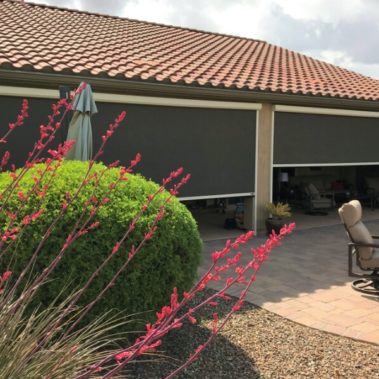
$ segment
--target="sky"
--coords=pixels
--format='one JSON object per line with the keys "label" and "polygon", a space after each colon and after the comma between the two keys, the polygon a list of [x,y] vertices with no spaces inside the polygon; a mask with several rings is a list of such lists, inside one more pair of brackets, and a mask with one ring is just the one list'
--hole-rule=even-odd
{"label": "sky", "polygon": [[379,80],[379,0],[31,0],[34,2],[107,14],[130,18],[167,24],[263,40],[360,73]]}

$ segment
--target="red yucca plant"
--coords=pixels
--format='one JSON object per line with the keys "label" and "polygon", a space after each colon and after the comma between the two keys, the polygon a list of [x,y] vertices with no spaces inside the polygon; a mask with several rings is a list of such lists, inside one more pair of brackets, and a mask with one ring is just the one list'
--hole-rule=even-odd
{"label": "red yucca plant", "polygon": [[[197,323],[196,314],[202,308],[209,305],[215,307],[213,318],[213,330],[211,336],[191,354],[185,362],[166,378],[172,378],[195,360],[243,303],[250,287],[256,279],[256,274],[272,249],[280,243],[284,236],[292,232],[294,224],[284,227],[279,234],[272,233],[265,243],[257,248],[252,248],[247,263],[241,264],[240,246],[246,244],[254,235],[254,231],[248,231],[232,241],[227,241],[223,249],[212,253],[213,264],[190,290],[180,295],[174,287],[169,304],[156,313],[156,321],[146,325],[146,330],[132,343],[125,347],[125,336],[117,331],[124,321],[113,316],[103,315],[88,325],[82,326],[83,319],[115,283],[120,275],[148,241],[154,242],[153,238],[161,220],[165,215],[165,207],[191,177],[180,168],[171,172],[156,191],[148,196],[144,204],[134,217],[124,234],[116,241],[106,258],[79,289],[66,299],[53,302],[48,308],[30,310],[30,305],[37,292],[42,290],[50,275],[63,259],[69,247],[92,230],[101,226],[95,217],[104,204],[108,203],[110,194],[116,191],[119,183],[128,180],[128,176],[141,159],[139,153],[128,167],[120,167],[118,162],[108,165],[99,173],[93,173],[94,162],[99,159],[109,139],[126,116],[123,111],[110,126],[102,138],[102,144],[92,160],[88,161],[88,168],[81,183],[74,193],[68,194],[62,204],[59,212],[46,230],[26,265],[16,278],[12,277],[12,269],[0,264],[0,325],[2,338],[0,344],[0,378],[72,378],[81,379],[93,377],[112,378],[120,376],[124,368],[138,357],[157,348],[161,343],[163,337],[175,329],[181,328],[184,322]],[[60,99],[52,108],[47,124],[40,127],[40,136],[23,167],[17,170],[13,165],[9,174],[12,180],[1,194],[0,214],[5,221],[1,226],[0,241],[0,260],[5,256],[27,228],[32,228],[44,212],[46,194],[74,141],[66,141],[55,150],[49,149],[64,118],[71,109],[71,102]],[[130,237],[142,216],[165,189],[171,193],[159,206],[153,221],[139,243],[132,246],[126,254],[124,262],[94,299],[80,308],[78,303],[84,293],[116,254],[125,254],[119,250]],[[34,273],[33,268],[43,247],[55,228],[85,188],[91,189],[86,205],[62,245],[58,248],[54,259],[40,272]],[[227,292],[235,283],[243,286],[237,301],[231,301],[229,313],[220,321],[217,312],[217,300],[228,298]],[[28,115],[28,102],[24,99],[20,113],[0,141],[5,146],[13,130],[21,126]],[[211,281],[219,281],[224,284],[221,289],[190,309],[189,304],[200,294]],[[106,193],[100,199],[96,195],[105,171],[118,167],[118,178],[109,185]],[[18,189],[27,172],[40,162],[33,179],[34,184],[26,194]],[[39,206],[26,216],[23,211],[30,197],[38,199]],[[7,205],[13,196],[18,196],[19,206],[15,212],[9,212]],[[11,154],[5,150],[0,163],[1,172],[9,163]],[[50,158],[41,158],[47,152]],[[80,87],[74,95],[84,89]]]}

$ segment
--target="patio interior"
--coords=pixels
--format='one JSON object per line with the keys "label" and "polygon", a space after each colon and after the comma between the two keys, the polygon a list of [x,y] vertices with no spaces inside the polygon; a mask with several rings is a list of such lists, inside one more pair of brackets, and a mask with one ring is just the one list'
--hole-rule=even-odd
{"label": "patio interior", "polygon": [[[314,216],[295,212],[293,219],[298,226],[294,233],[285,240],[282,245],[275,249],[259,272],[256,282],[248,293],[247,300],[261,307],[304,325],[340,335],[373,343],[379,344],[379,298],[370,297],[355,291],[350,287],[352,279],[347,274],[347,246],[348,240],[344,229],[339,220],[336,212],[331,212],[326,216]],[[202,274],[211,262],[210,254],[224,245],[225,239],[240,234],[241,230],[224,230],[222,220],[225,215],[204,213],[198,218],[200,229],[204,239],[204,259],[198,273]],[[364,220],[372,234],[379,234],[379,209],[372,211],[368,207],[364,211]],[[260,245],[266,238],[262,233],[253,240],[253,245]],[[234,288],[229,292],[233,295],[238,295],[240,288]],[[216,290],[219,286],[215,281],[211,286]],[[241,250],[248,253],[248,247]]]}
{"label": "patio interior", "polygon": [[[224,222],[226,218],[233,215],[221,213],[215,208],[210,208],[208,209],[201,209],[193,211],[192,212],[198,224],[203,241],[209,241],[236,237],[244,231],[237,228],[231,229],[224,229]],[[328,210],[327,214],[322,215],[318,214],[308,214],[301,209],[294,209],[292,212],[292,217],[288,219],[288,222],[296,222],[296,230],[304,230],[317,227],[336,225],[340,225],[340,220],[338,215],[337,208]],[[363,221],[368,221],[379,220],[379,208],[373,209],[364,206]],[[263,230],[260,234],[264,234]]]}

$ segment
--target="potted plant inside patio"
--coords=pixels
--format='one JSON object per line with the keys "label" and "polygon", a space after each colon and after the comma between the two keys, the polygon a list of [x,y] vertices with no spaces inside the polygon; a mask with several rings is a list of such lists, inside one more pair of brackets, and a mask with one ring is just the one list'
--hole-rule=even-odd
{"label": "potted plant inside patio", "polygon": [[282,202],[275,203],[269,202],[265,205],[269,213],[269,217],[265,221],[266,226],[267,234],[271,234],[272,230],[273,230],[278,234],[283,226],[288,223],[284,219],[291,217],[291,209],[288,203],[280,203]]}

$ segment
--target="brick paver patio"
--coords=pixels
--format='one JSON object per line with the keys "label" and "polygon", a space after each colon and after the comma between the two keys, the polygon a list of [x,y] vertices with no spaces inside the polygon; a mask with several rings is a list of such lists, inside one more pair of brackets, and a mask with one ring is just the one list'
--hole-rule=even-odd
{"label": "brick paver patio", "polygon": [[[247,300],[263,308],[304,325],[344,336],[379,344],[379,298],[366,296],[351,289],[352,278],[347,277],[347,246],[348,240],[342,225],[329,226],[296,231],[284,241],[283,245],[273,250],[268,260],[259,272],[256,282],[249,293]],[[200,272],[210,265],[210,252],[223,246],[224,240],[217,240],[204,242],[204,259]],[[379,234],[379,221],[365,223],[373,234]],[[254,241],[255,246],[265,241],[263,237],[257,237]],[[235,295],[239,292],[237,288],[232,290],[230,294]]]}

